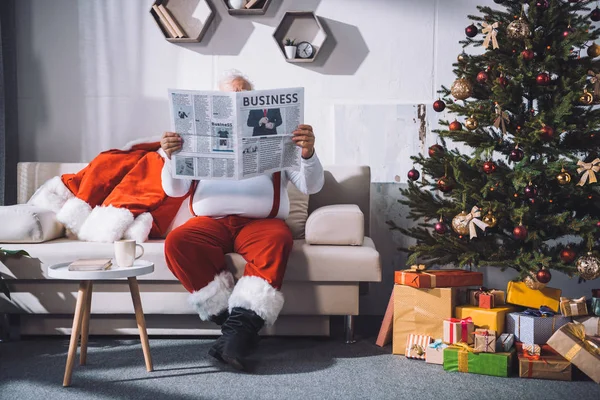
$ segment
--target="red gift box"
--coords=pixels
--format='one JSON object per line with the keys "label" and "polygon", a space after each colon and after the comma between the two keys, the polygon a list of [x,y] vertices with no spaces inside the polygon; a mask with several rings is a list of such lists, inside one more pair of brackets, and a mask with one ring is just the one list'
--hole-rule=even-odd
{"label": "red gift box", "polygon": [[481,293],[479,296],[479,306],[480,308],[491,309],[495,307],[495,297],[493,294],[485,293]]}
{"label": "red gift box", "polygon": [[425,270],[425,266],[414,266],[410,269],[395,272],[395,284],[410,286],[417,288],[437,288],[450,287],[473,286],[481,286],[483,283],[483,273],[460,270]]}

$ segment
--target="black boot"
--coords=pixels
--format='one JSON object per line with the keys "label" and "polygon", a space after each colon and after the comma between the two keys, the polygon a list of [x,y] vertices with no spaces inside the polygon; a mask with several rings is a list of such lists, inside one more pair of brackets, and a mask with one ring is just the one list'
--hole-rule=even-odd
{"label": "black boot", "polygon": [[264,324],[264,320],[253,311],[239,307],[234,307],[231,312],[229,317],[222,327],[222,335],[212,348],[220,357],[224,361],[239,370],[246,370],[246,358],[256,346],[259,340],[258,333]]}
{"label": "black boot", "polygon": [[210,321],[220,326],[222,326],[229,316],[229,313],[227,308],[220,313],[216,315],[212,315],[207,319]]}

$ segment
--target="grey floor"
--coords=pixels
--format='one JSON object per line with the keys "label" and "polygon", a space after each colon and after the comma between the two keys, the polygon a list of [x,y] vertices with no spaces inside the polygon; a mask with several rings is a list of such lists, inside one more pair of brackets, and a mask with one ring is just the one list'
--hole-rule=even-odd
{"label": "grey floor", "polygon": [[88,355],[88,366],[75,366],[72,387],[62,388],[62,381],[68,345],[66,337],[54,338],[25,338],[19,341],[0,343],[0,399],[268,399],[568,399],[600,399],[600,386],[590,381],[565,382],[492,377],[468,374],[446,372],[439,366],[391,355],[390,345],[382,349],[375,346],[373,337],[363,338],[353,345],[344,345],[339,337],[331,339],[299,338],[266,338],[262,340],[252,373],[240,373],[211,360],[206,353],[213,339],[178,338],[152,338],[150,342],[155,371],[149,374],[145,371],[141,346],[135,339],[91,337]]}

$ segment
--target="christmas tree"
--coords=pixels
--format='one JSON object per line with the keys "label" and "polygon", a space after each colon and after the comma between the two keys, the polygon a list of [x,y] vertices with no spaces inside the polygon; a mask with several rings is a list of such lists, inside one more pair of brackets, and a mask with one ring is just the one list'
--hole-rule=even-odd
{"label": "christmas tree", "polygon": [[[457,78],[450,89],[442,85],[439,99],[433,104],[434,110],[440,112],[447,108],[455,119],[451,121],[440,120],[439,143],[430,147],[428,154],[412,157],[416,167],[408,172],[409,186],[401,191],[406,200],[399,201],[411,207],[410,218],[419,222],[414,228],[404,229],[391,222],[392,228],[416,239],[417,244],[406,250],[410,253],[408,264],[442,265],[451,264],[462,267],[492,266],[517,269],[520,278],[532,286],[549,282],[551,269],[588,280],[600,277],[600,262],[594,251],[600,248],[600,184],[596,182],[600,169],[600,90],[600,48],[594,41],[600,34],[591,21],[600,21],[600,8],[591,9],[589,1],[545,0],[535,1],[495,0],[495,7],[479,6],[480,15],[469,15],[473,23],[465,29],[464,50],[453,67]],[[471,147],[472,153],[467,155],[449,147],[445,139]],[[473,46],[486,48],[482,55],[470,55],[466,50]]]}

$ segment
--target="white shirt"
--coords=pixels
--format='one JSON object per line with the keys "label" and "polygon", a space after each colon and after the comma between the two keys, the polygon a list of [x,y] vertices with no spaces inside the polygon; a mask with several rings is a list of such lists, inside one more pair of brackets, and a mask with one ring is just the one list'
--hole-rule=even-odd
{"label": "white shirt", "polygon": [[[256,177],[238,181],[216,180],[200,180],[193,196],[193,210],[196,215],[218,218],[230,215],[235,215],[252,218],[267,218],[273,206],[273,179],[271,174]],[[280,198],[280,207],[276,218],[287,219],[289,212],[289,200],[287,192],[287,187],[289,180],[302,192],[310,195],[320,191],[324,183],[324,173],[323,168],[315,152],[310,159],[301,159],[300,171],[282,171],[281,175]],[[191,187],[192,179],[173,179],[171,171],[171,162],[167,158],[161,173],[162,186],[166,194],[171,197],[181,197],[187,195]]]}

